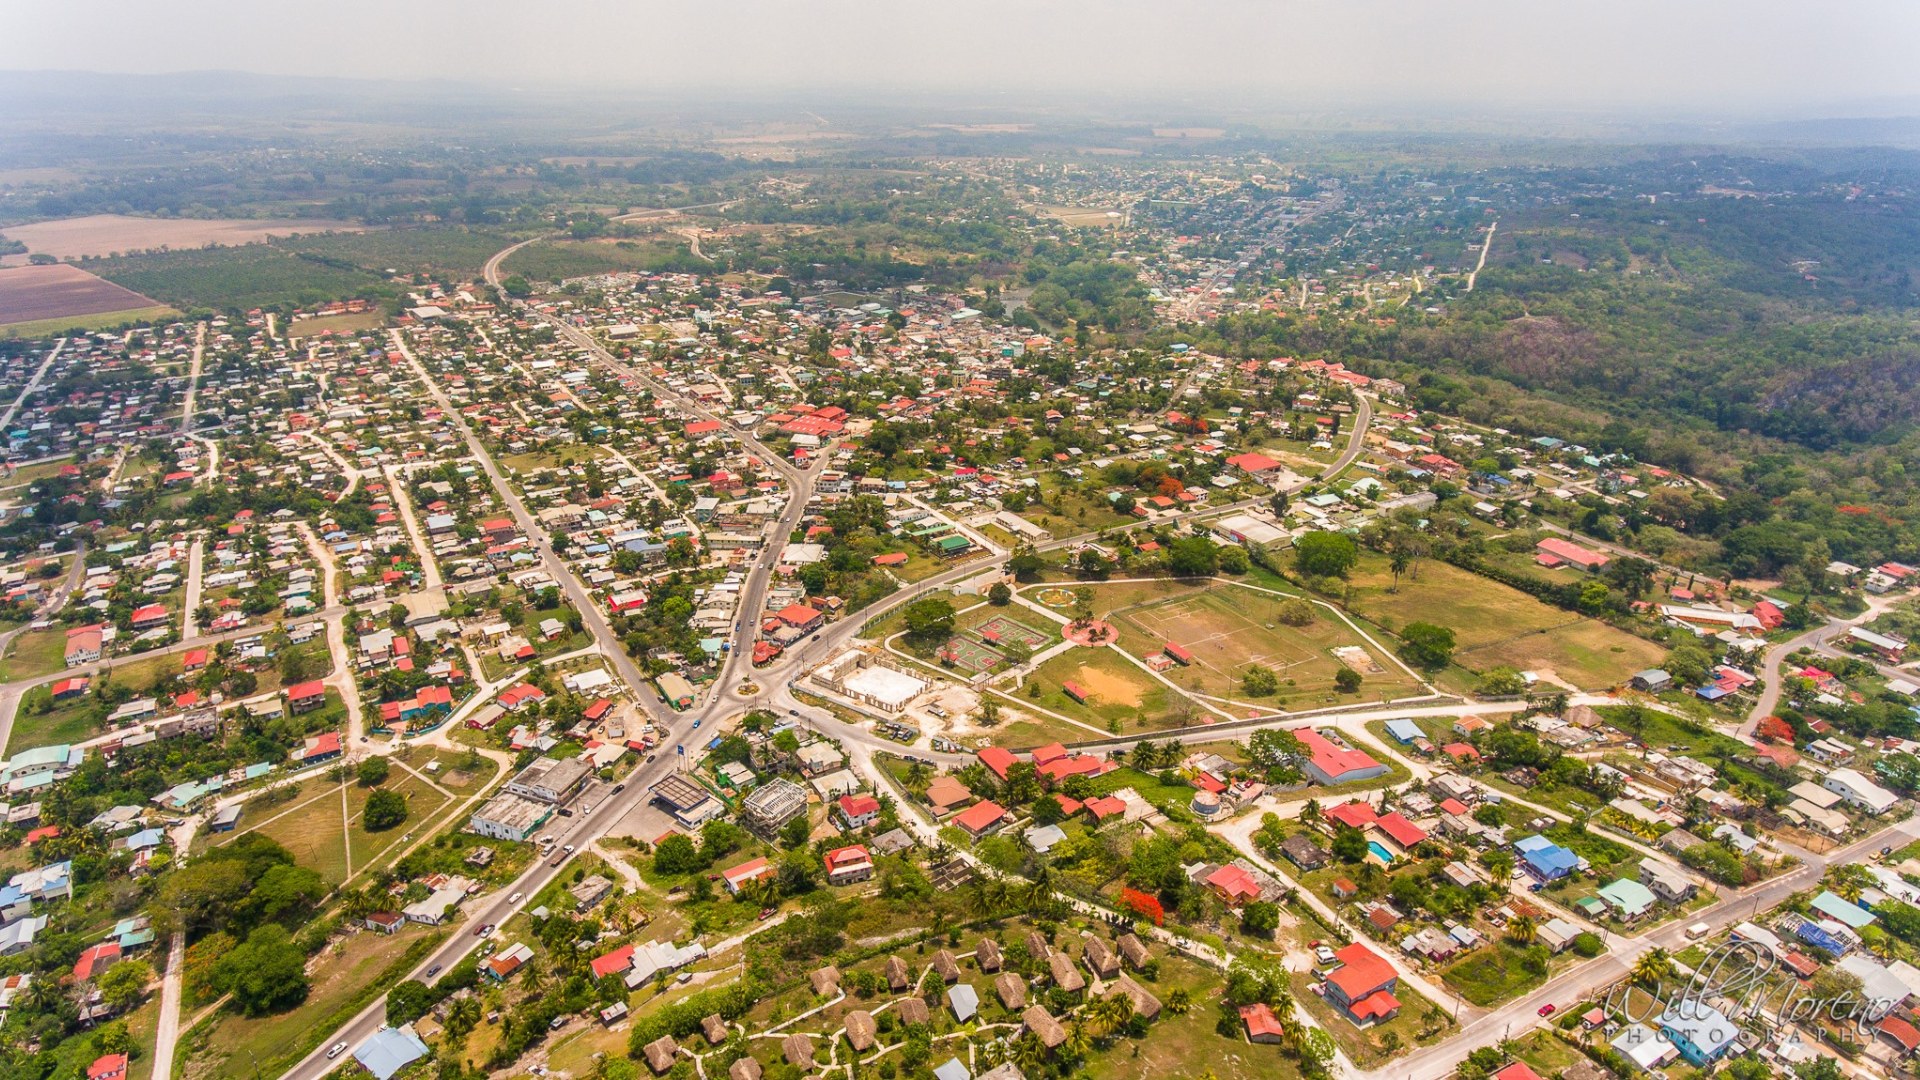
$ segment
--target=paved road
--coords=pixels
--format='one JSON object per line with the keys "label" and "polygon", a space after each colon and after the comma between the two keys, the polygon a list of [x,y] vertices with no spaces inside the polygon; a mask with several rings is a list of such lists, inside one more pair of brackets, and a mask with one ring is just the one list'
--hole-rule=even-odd
{"label": "paved road", "polygon": [[[1813,648],[1832,653],[1823,648],[1829,640],[1844,633],[1848,628],[1871,621],[1904,597],[1873,597],[1861,614],[1847,620],[1832,620],[1821,626],[1812,628],[1788,640],[1767,649],[1756,673],[1763,686],[1761,694],[1737,732],[1742,739],[1750,739],[1759,722],[1774,713],[1783,692],[1780,670],[1785,657],[1802,648]],[[1910,673],[1903,673],[1892,677],[1907,677]]]}
{"label": "paved road", "polygon": [[20,394],[8,407],[4,414],[0,414],[0,431],[8,428],[26,399],[37,390],[52,366],[64,349],[68,339],[62,338],[55,344]]}

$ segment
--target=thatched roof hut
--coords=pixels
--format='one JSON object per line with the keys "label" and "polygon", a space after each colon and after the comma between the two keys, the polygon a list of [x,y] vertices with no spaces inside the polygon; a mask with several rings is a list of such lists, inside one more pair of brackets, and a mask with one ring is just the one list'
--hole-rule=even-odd
{"label": "thatched roof hut", "polygon": [[1073,960],[1064,953],[1053,953],[1048,960],[1053,981],[1061,989],[1070,993],[1082,991],[1086,984],[1085,979],[1080,973]]}
{"label": "thatched roof hut", "polygon": [[845,1020],[845,1031],[848,1041],[856,1051],[865,1052],[874,1046],[877,1040],[877,1024],[871,1013],[861,1010],[856,1010],[848,1014]]}
{"label": "thatched roof hut", "polygon": [[819,996],[828,996],[837,992],[841,976],[836,966],[828,965],[810,973],[809,977],[814,993]]}
{"label": "thatched roof hut", "polygon": [[1035,1005],[1026,1009],[1022,1016],[1023,1024],[1027,1030],[1033,1032],[1045,1047],[1051,1050],[1060,1046],[1067,1038],[1067,1030],[1041,1006]]}
{"label": "thatched roof hut", "polygon": [[975,953],[976,962],[983,972],[990,973],[999,971],[1003,963],[1002,953],[998,945],[990,939],[983,939],[978,943]]}
{"label": "thatched roof hut", "polygon": [[787,1037],[782,1043],[783,1054],[788,1063],[794,1067],[809,1071],[814,1065],[814,1048],[812,1042],[806,1035],[797,1033]]}
{"label": "thatched roof hut", "polygon": [[664,1036],[646,1045],[643,1049],[643,1055],[649,1066],[656,1073],[665,1073],[673,1066],[678,1049],[677,1044],[672,1036]]}
{"label": "thatched roof hut", "polygon": [[723,1018],[716,1012],[704,1018],[701,1022],[704,1035],[711,1045],[717,1046],[726,1041],[729,1035],[729,1029]]}
{"label": "thatched roof hut", "polygon": [[1025,1007],[1027,990],[1027,982],[1015,972],[1003,972],[996,979],[994,985],[996,993],[1004,1007],[1010,1010],[1017,1010]]}

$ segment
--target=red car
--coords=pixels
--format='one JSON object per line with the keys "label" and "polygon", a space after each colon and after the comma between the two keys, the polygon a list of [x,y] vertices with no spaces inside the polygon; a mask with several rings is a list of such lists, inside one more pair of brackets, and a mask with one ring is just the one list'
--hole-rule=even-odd
{"label": "red car", "polygon": [[1556,1006],[1550,1003],[1541,1007],[1538,1011],[1538,1016],[1545,1017],[1552,1015],[1556,1010]]}

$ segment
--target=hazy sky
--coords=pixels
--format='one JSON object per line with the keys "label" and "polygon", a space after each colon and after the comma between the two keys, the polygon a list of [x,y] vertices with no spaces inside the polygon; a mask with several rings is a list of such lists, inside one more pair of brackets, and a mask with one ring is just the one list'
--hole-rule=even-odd
{"label": "hazy sky", "polygon": [[1585,109],[1638,114],[1823,115],[1838,107],[1880,113],[1920,99],[1920,3],[1915,0],[1453,0],[699,0],[328,0],[319,3],[260,0],[0,0],[7,64],[23,68],[149,73],[224,69],[273,74],[482,81],[504,86],[578,84],[674,91],[726,88],[754,94],[857,90],[961,92],[982,101],[1044,99],[1047,94],[1206,92],[1257,109],[1480,105]]}

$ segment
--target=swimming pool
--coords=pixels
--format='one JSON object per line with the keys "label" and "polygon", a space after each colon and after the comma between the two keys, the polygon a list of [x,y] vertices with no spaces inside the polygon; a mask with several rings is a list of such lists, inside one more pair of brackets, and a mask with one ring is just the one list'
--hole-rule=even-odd
{"label": "swimming pool", "polygon": [[1377,841],[1369,841],[1368,846],[1371,852],[1384,863],[1389,864],[1395,859],[1395,855],[1387,848]]}

